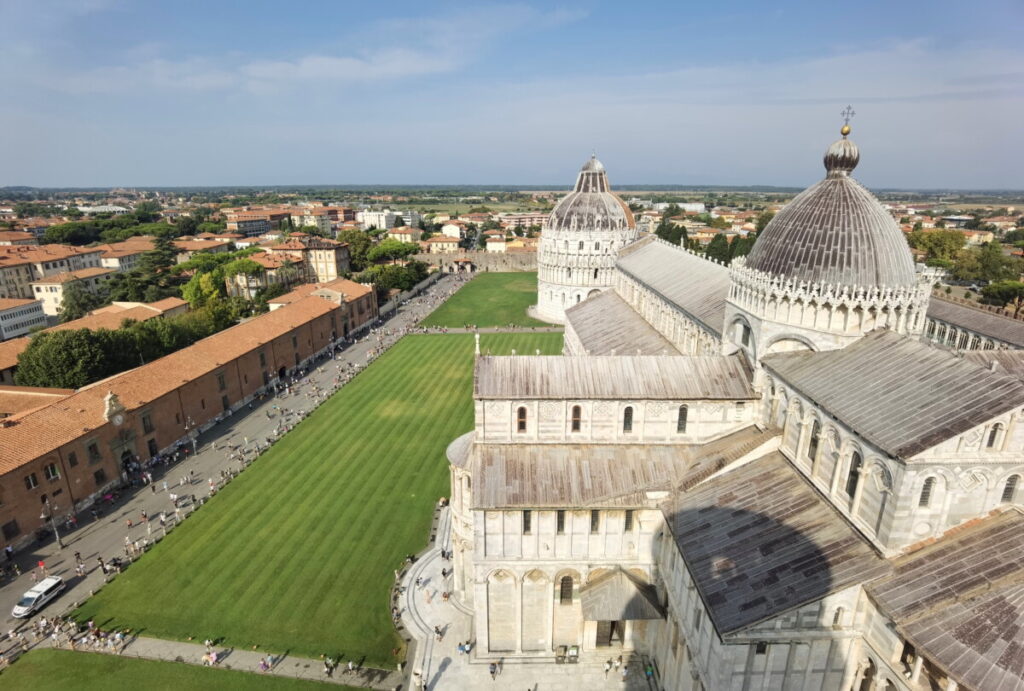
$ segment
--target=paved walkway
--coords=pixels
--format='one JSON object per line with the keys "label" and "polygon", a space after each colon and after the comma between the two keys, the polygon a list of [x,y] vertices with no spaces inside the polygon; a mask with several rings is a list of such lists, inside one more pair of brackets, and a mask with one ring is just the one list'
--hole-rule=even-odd
{"label": "paved walkway", "polygon": [[[490,659],[480,659],[474,647],[469,655],[458,653],[457,644],[473,640],[471,614],[451,599],[445,603],[441,595],[451,588],[451,576],[443,578],[440,571],[452,569],[452,562],[441,559],[440,550],[450,550],[450,515],[447,507],[439,510],[435,526],[438,540],[403,574],[401,585],[404,589],[398,600],[403,625],[417,643],[410,657],[408,670],[413,676],[410,688],[417,689],[417,679],[423,679],[422,687],[432,691],[436,689],[509,689],[537,691],[599,691],[608,689],[634,691],[652,691],[644,676],[641,658],[624,659],[628,670],[625,677],[620,673],[604,671],[604,660],[617,657],[620,652],[586,656],[577,664],[554,664],[553,654],[549,661],[508,661],[500,666],[500,673],[492,680],[489,673]],[[442,640],[436,641],[435,626],[442,631]]]}

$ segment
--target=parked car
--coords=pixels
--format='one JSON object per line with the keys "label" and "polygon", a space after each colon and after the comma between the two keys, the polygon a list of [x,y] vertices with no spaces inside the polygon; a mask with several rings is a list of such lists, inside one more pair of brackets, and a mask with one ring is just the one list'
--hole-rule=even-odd
{"label": "parked car", "polygon": [[16,618],[27,618],[39,611],[47,604],[64,591],[66,585],[62,578],[54,576],[45,578],[24,594],[22,598],[13,608],[12,615]]}

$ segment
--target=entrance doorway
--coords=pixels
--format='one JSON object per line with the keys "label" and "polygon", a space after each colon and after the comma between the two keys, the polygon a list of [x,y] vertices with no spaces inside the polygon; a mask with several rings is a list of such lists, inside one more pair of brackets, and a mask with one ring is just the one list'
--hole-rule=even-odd
{"label": "entrance doorway", "polygon": [[624,621],[597,621],[596,647],[608,647],[622,644],[624,631]]}

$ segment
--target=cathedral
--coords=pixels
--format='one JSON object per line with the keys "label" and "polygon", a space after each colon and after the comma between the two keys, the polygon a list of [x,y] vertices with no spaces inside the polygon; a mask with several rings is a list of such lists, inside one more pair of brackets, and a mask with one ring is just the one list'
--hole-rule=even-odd
{"label": "cathedral", "polygon": [[1024,351],[1003,344],[968,351],[936,343],[928,311],[937,274],[915,263],[899,228],[875,197],[851,176],[861,156],[846,127],[824,155],[826,177],[794,198],[768,224],[749,255],[725,266],[652,236],[639,237],[629,210],[612,192],[602,163],[591,157],[543,229],[539,255],[537,316],[566,324],[563,356],[477,354],[474,384],[475,429],[449,444],[455,597],[472,612],[477,659],[540,661],[637,655],[653,666],[659,689],[799,689],[884,690],[1024,689]]}

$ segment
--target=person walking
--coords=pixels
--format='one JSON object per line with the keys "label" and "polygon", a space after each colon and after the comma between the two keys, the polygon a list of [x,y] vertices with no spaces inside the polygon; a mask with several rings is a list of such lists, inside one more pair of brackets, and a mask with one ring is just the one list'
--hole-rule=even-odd
{"label": "person walking", "polygon": [[493,662],[489,664],[489,673],[491,677],[492,681],[496,680],[497,672],[497,665]]}
{"label": "person walking", "polygon": [[606,680],[612,667],[612,662],[609,658],[604,664],[604,673]]}

